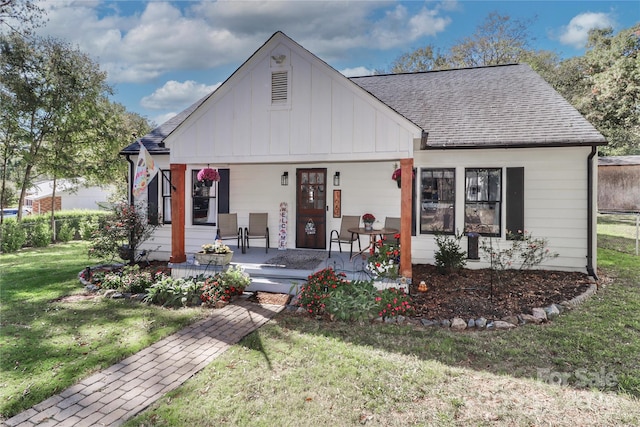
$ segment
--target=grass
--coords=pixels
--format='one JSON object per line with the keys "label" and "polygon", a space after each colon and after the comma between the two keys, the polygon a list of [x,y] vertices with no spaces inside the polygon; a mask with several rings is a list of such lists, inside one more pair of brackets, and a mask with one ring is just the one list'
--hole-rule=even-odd
{"label": "grass", "polygon": [[142,414],[128,422],[126,426],[219,425],[248,425],[257,426],[284,425],[377,425],[381,426],[430,425],[437,426],[524,425],[640,425],[640,366],[637,361],[640,349],[640,260],[631,253],[620,252],[629,242],[611,245],[603,233],[603,247],[598,251],[602,286],[597,294],[578,308],[543,326],[528,326],[509,331],[455,333],[441,328],[428,329],[397,325],[330,323],[285,313],[244,339],[180,388],[170,393]]}
{"label": "grass", "polygon": [[[578,308],[545,325],[520,327],[514,330],[455,333],[444,329],[378,324],[331,323],[284,313],[228,350],[197,375],[125,425],[131,426],[292,425],[435,425],[439,426],[516,425],[640,425],[640,366],[637,361],[640,350],[640,260],[632,252],[620,251],[629,242],[608,240],[607,229],[600,238],[599,261],[602,289]],[[72,304],[51,302],[62,295],[80,291],[75,276],[84,266],[82,247],[72,244],[59,250],[26,251],[14,257],[1,256],[2,350],[0,396],[4,415],[22,410],[91,373],[169,333],[171,321],[186,323],[201,314],[197,311],[164,310],[118,301],[86,301]],[[121,344],[128,347],[121,355],[110,356]],[[110,332],[100,336],[104,324]]]}
{"label": "grass", "polygon": [[74,302],[59,302],[60,297],[83,292],[76,275],[86,266],[96,264],[87,258],[87,244],[80,241],[67,244],[52,246],[43,249],[23,250],[16,253],[0,255],[0,370],[2,377],[0,381],[0,413],[2,417],[12,416],[61,391],[92,373],[105,368],[176,331],[205,314],[204,310],[189,309],[181,310],[166,310],[129,301],[97,299]]}

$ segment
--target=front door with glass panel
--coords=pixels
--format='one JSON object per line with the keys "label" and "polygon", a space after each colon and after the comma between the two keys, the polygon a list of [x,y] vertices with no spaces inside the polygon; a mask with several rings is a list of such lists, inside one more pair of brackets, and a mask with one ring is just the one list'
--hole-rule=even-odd
{"label": "front door with glass panel", "polygon": [[296,180],[297,189],[296,218],[296,247],[301,248],[326,249],[326,168],[315,168],[313,169],[297,169]]}

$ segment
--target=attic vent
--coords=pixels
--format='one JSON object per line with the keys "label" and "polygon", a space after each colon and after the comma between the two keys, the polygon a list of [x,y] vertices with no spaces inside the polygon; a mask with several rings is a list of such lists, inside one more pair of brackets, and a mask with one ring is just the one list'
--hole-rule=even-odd
{"label": "attic vent", "polygon": [[271,93],[271,100],[272,104],[283,104],[287,103],[288,99],[288,71],[278,71],[276,72],[272,72]]}

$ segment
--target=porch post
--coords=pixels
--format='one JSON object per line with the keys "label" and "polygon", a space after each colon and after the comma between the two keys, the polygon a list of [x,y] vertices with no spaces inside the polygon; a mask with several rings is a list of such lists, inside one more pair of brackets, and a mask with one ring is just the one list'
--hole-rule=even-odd
{"label": "porch post", "polygon": [[401,249],[400,260],[401,276],[409,279],[412,278],[411,240],[412,232],[412,193],[413,179],[410,178],[413,176],[413,158],[400,159],[401,175],[401,208],[401,228],[402,232],[400,238],[400,245]]}
{"label": "porch post", "polygon": [[186,164],[170,164],[171,180],[173,187],[171,191],[171,253],[170,262],[175,263],[181,263],[186,261],[185,244],[185,178]]}

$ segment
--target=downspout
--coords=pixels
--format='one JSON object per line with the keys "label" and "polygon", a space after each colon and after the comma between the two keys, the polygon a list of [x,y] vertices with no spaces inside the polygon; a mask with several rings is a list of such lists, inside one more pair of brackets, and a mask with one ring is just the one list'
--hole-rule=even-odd
{"label": "downspout", "polygon": [[129,154],[126,154],[126,159],[129,164],[129,172],[128,185],[129,183],[128,190],[128,200],[130,206],[134,203],[133,198],[133,186],[134,166],[135,166]]}
{"label": "downspout", "polygon": [[591,147],[591,152],[587,159],[587,176],[588,180],[587,199],[587,266],[586,266],[588,275],[592,276],[596,280],[598,280],[597,274],[594,269],[593,260],[593,253],[594,249],[593,244],[593,235],[594,231],[593,222],[593,209],[594,205],[593,194],[594,179],[593,166],[593,158],[598,153],[595,145]]}

